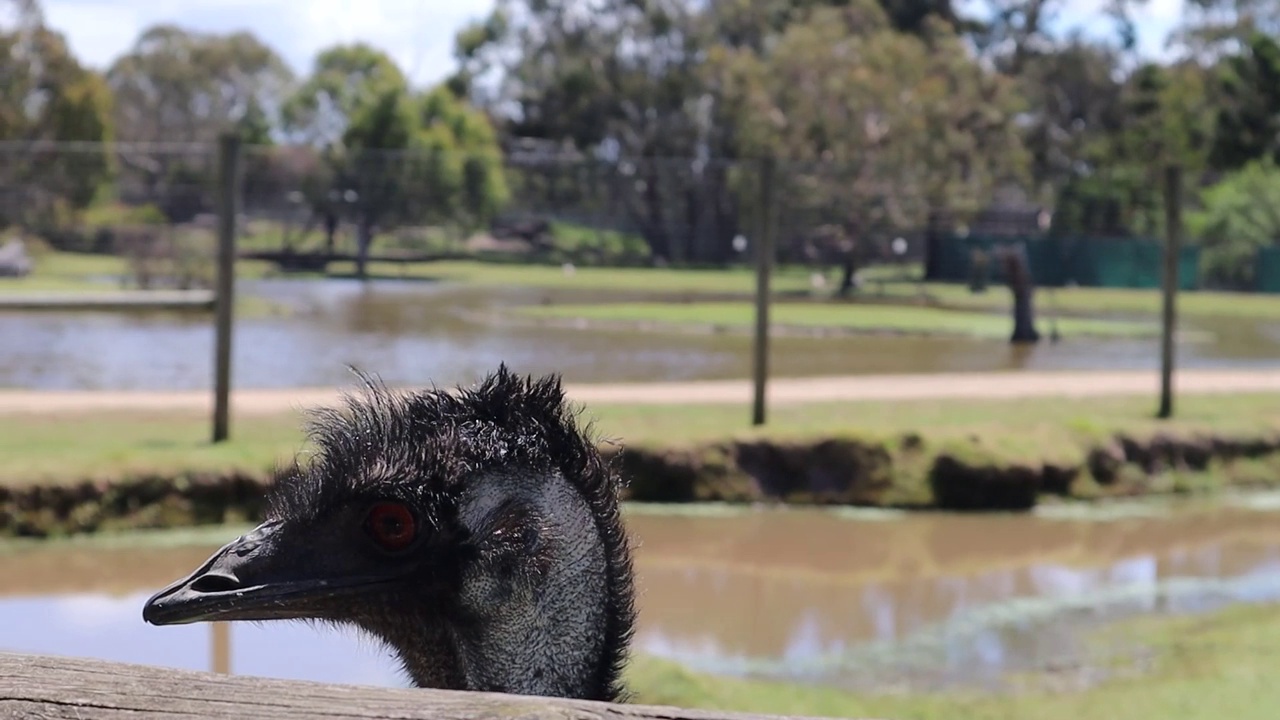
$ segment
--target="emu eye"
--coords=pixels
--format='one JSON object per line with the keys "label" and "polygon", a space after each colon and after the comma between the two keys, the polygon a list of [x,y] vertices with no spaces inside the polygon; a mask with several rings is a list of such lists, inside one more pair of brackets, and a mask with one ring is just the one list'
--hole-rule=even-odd
{"label": "emu eye", "polygon": [[417,535],[415,519],[412,512],[403,504],[391,502],[381,502],[371,507],[366,522],[366,529],[374,541],[383,549],[389,551],[396,551],[404,549],[413,542]]}

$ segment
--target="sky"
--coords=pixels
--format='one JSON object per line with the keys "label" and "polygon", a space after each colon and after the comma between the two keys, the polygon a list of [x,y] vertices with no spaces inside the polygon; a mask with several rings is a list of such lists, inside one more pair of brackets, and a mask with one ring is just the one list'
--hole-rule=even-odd
{"label": "sky", "polygon": [[[416,85],[429,85],[446,77],[453,70],[452,43],[454,33],[469,21],[484,17],[492,8],[495,0],[41,0],[48,24],[66,35],[73,52],[85,63],[103,70],[130,47],[142,30],[157,23],[172,23],[203,32],[249,30],[275,48],[299,76],[306,73],[317,51],[340,42],[365,41],[389,52]],[[1185,0],[1147,0],[1137,13],[1142,54],[1158,57],[1170,29],[1177,23]],[[1100,14],[1107,0],[1070,0],[1054,24],[1060,29],[1081,26],[1091,33],[1111,33],[1110,25]],[[983,0],[960,0],[959,7],[973,6]]]}
{"label": "sky", "polygon": [[105,70],[115,58],[126,52],[143,29],[159,23],[171,23],[202,32],[228,32],[247,29],[274,48],[299,75],[306,74],[317,51],[341,42],[366,41],[390,53],[415,84],[428,84],[444,79],[453,69],[452,51],[454,34],[467,22],[484,17],[494,6],[493,0],[42,0],[47,24],[65,34],[74,54],[89,65]]}

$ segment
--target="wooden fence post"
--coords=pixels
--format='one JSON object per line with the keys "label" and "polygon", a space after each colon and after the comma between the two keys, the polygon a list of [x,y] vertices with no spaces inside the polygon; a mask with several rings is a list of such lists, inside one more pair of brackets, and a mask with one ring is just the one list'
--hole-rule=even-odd
{"label": "wooden fence post", "polygon": [[1166,241],[1164,254],[1161,365],[1161,394],[1158,415],[1159,419],[1169,419],[1173,413],[1173,377],[1175,357],[1176,313],[1176,298],[1179,287],[1179,269],[1181,257],[1182,171],[1179,165],[1170,165],[1165,168],[1164,184],[1166,223]]}
{"label": "wooden fence post", "polygon": [[753,426],[762,426],[766,420],[766,393],[768,372],[769,336],[770,279],[775,252],[775,230],[777,211],[774,187],[775,159],[766,157],[760,164],[759,220],[755,245],[756,258],[756,318],[754,338],[753,369],[754,387],[752,421]]}
{"label": "wooden fence post", "polygon": [[213,442],[218,444],[229,438],[229,407],[234,295],[235,252],[240,184],[239,180],[240,138],[236,133],[226,133],[220,137],[218,157],[216,201],[218,221],[217,250],[217,272],[215,294],[215,356]]}

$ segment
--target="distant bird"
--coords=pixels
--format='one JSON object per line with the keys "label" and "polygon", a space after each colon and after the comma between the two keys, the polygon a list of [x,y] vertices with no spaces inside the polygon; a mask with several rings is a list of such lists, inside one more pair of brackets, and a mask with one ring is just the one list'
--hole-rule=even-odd
{"label": "distant bird", "polygon": [[458,391],[394,392],[363,376],[363,392],[347,396],[344,406],[317,411],[308,425],[317,453],[305,466],[296,461],[276,474],[265,522],[212,555],[198,570],[149,598],[142,613],[146,623],[169,625],[207,621],[301,619],[355,625],[390,645],[416,686],[614,701],[623,700],[620,677],[635,617],[631,552],[619,511],[620,483],[567,405],[559,377],[520,378],[503,365],[476,388]]}

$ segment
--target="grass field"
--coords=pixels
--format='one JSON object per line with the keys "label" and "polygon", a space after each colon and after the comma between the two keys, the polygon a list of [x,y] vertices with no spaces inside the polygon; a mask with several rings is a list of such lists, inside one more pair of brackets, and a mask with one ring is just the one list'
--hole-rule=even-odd
{"label": "grass field", "polygon": [[121,284],[113,279],[124,275],[127,271],[126,263],[123,258],[95,255],[55,252],[42,252],[34,256],[34,270],[30,275],[19,278],[6,278],[0,281],[0,292],[48,292],[99,291],[119,289]]}
{"label": "grass field", "polygon": [[[755,292],[755,272],[748,268],[710,269],[662,269],[639,267],[576,267],[569,273],[559,266],[451,260],[426,264],[401,266],[388,263],[370,263],[369,274],[388,277],[428,278],[506,287],[516,286],[558,290],[569,290],[651,292],[657,294],[741,293],[746,296]],[[778,269],[772,287],[779,292],[806,292],[810,290],[810,269],[792,267]],[[333,263],[329,272],[345,274],[354,271],[349,263]]]}
{"label": "grass field", "polygon": [[[1100,315],[1117,314],[1159,317],[1161,310],[1162,295],[1158,289],[1097,288],[1080,287],[1051,289],[1042,287],[1037,290],[1037,308],[1041,316],[1055,308],[1064,313],[1080,315]],[[1280,297],[1275,295],[1213,291],[1179,292],[1179,313],[1188,317],[1236,317],[1269,320],[1280,320]],[[991,286],[985,293],[975,294],[962,284],[927,283],[923,287],[928,296],[947,307],[971,310],[1006,310],[1011,307],[1010,293],[1003,286]],[[916,297],[920,291],[920,284],[899,282],[871,285],[865,292],[873,295],[883,292],[885,296]]]}
{"label": "grass field", "polygon": [[[630,667],[629,678],[640,702],[720,710],[841,717],[885,718],[895,720],[1077,720],[1083,718],[1105,718],[1181,720],[1269,720],[1280,715],[1280,685],[1274,681],[1275,668],[1280,659],[1280,606],[1241,606],[1204,616],[1148,618],[1107,627],[1091,637],[1098,653],[1090,665],[1116,676],[1088,689],[1066,689],[1072,684],[1066,676],[1056,683],[1052,674],[1025,677],[1026,689],[1015,693],[965,693],[860,695],[819,687],[720,678],[692,673],[676,665],[642,657]],[[1149,650],[1151,668],[1124,658],[1132,650]]]}
{"label": "grass field", "polygon": [[[531,287],[558,290],[607,291],[611,290],[692,297],[702,294],[753,294],[755,285],[754,272],[746,267],[718,270],[578,267],[571,274],[554,265],[526,265],[473,261],[445,261],[407,266],[373,263],[368,270],[376,277],[429,278],[482,285]],[[0,292],[103,290],[119,286],[101,278],[118,277],[126,272],[125,261],[115,257],[43,251],[37,258],[36,272],[25,278],[0,280]],[[950,309],[986,312],[1007,310],[1010,305],[1009,293],[1002,287],[991,287],[986,293],[974,295],[961,285],[928,283],[923,285],[903,280],[900,267],[868,268],[869,281],[860,295],[915,302],[921,293]],[[1160,306],[1159,291],[1095,288],[1063,288],[1050,293],[1042,287],[1037,298],[1042,317],[1054,307],[1067,314],[1097,316],[1115,314],[1158,317]],[[1180,313],[1185,317],[1244,317],[1262,320],[1280,320],[1280,299],[1272,295],[1214,292],[1188,292],[1180,294]],[[810,268],[785,267],[776,269],[772,286],[777,293],[829,295],[831,290],[812,290]],[[274,272],[268,263],[239,261],[238,276],[245,278],[261,277]],[[350,264],[337,263],[330,267],[333,274],[350,274]],[[827,304],[814,304],[813,312],[826,312]],[[833,271],[825,279],[834,280]]]}
{"label": "grass field", "polygon": [[[1011,324],[1008,314],[881,304],[823,303],[776,303],[770,310],[772,324],[805,328],[827,328],[864,332],[893,332],[907,334],[940,334],[1002,340],[1009,336]],[[605,322],[645,322],[675,325],[710,325],[733,328],[751,328],[756,320],[753,303],[745,302],[660,303],[610,303],[591,305],[557,305],[522,308],[518,311],[534,317],[553,318],[577,318]],[[1076,318],[1063,318],[1058,321],[1059,332],[1068,337],[1158,337],[1160,329],[1157,323]]]}
{"label": "grass field", "polygon": [[[748,408],[732,406],[595,405],[583,417],[596,420],[597,433],[633,446],[671,447],[736,436],[794,439],[847,435],[894,441],[905,433],[918,433],[931,443],[949,443],[977,437],[983,450],[997,459],[1041,461],[1077,456],[1082,446],[1106,434],[1121,431],[1141,436],[1162,429],[1252,435],[1280,430],[1280,395],[1187,396],[1179,401],[1177,419],[1165,424],[1153,419],[1154,400],[1135,398],[960,401],[853,402],[779,406],[772,409],[766,430],[748,429]],[[209,443],[209,418],[189,413],[157,412],[89,413],[0,416],[0,482],[12,484],[33,481],[76,481],[86,478],[113,478],[149,472],[244,469],[259,472],[304,447],[299,415],[235,418],[230,442],[214,446]]]}
{"label": "grass field", "polygon": [[[130,276],[126,259],[117,256],[46,251],[37,253],[34,259],[35,270],[26,277],[0,279],[0,293],[59,292],[98,292],[122,289],[120,278]],[[240,261],[237,266],[238,277],[249,278],[261,277],[270,271],[269,264],[253,261]]]}

